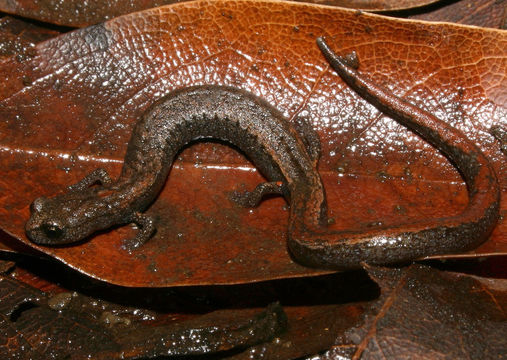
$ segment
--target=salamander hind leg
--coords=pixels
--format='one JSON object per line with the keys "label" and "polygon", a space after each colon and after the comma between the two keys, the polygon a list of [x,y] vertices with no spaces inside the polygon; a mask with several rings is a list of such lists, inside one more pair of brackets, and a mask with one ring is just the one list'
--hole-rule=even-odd
{"label": "salamander hind leg", "polygon": [[135,212],[129,220],[137,225],[138,225],[139,229],[135,237],[131,239],[124,240],[122,247],[126,250],[131,251],[138,248],[148,241],[154,233],[156,229],[153,218],[149,216],[139,212]]}
{"label": "salamander hind leg", "polygon": [[260,184],[251,192],[247,191],[242,193],[236,191],[231,193],[229,197],[232,201],[242,206],[247,207],[255,207],[259,205],[265,195],[273,194],[278,195],[282,195],[284,196],[288,194],[288,189],[286,184],[280,181],[275,182],[265,182]]}

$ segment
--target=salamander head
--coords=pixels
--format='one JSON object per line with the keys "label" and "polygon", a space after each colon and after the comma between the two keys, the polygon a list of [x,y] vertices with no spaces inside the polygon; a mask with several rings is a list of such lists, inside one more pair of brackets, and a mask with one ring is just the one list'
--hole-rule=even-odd
{"label": "salamander head", "polygon": [[27,236],[36,244],[45,245],[57,245],[70,243],[79,241],[96,231],[108,227],[105,223],[109,217],[106,211],[107,206],[103,198],[100,197],[96,188],[89,188],[81,191],[73,191],[51,198],[41,197],[36,199],[30,206],[31,215],[25,227]]}

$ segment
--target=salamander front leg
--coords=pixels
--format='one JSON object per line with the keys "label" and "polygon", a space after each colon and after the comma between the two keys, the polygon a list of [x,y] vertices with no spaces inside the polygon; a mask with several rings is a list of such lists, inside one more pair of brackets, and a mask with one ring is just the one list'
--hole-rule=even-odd
{"label": "salamander front leg", "polygon": [[80,191],[85,189],[89,187],[94,184],[98,183],[101,185],[107,185],[111,183],[111,179],[107,172],[104,168],[98,168],[90,173],[80,181],[77,183],[68,187],[69,191]]}
{"label": "salamander front leg", "polygon": [[122,248],[130,251],[140,247],[152,236],[156,229],[155,227],[153,218],[149,216],[139,212],[135,212],[130,219],[130,221],[138,225],[139,229],[136,235],[133,239],[128,239],[123,242]]}
{"label": "salamander front leg", "polygon": [[275,182],[267,182],[259,184],[253,191],[244,193],[234,192],[230,195],[230,199],[236,203],[242,206],[247,207],[254,207],[258,206],[264,196],[269,194],[284,195],[288,194],[288,190],[286,184],[280,181]]}

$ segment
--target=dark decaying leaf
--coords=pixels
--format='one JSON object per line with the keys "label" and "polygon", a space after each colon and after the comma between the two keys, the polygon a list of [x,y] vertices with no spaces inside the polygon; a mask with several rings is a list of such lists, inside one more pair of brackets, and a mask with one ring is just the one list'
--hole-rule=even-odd
{"label": "dark decaying leaf", "polygon": [[404,10],[422,7],[431,4],[439,2],[441,0],[309,0],[304,2],[337,6],[361,10],[374,11],[383,11]]}
{"label": "dark decaying leaf", "polygon": [[[293,359],[328,350],[334,343],[337,335],[361,325],[363,312],[371,306],[371,300],[378,296],[378,288],[363,271],[351,272],[304,279],[293,279],[244,285],[147,289],[131,289],[105,284],[83,276],[53,261],[45,261],[19,257],[17,266],[0,285],[4,292],[16,295],[12,299],[2,297],[3,312],[8,313],[14,308],[16,313],[0,326],[12,332],[11,337],[46,339],[51,335],[55,340],[45,348],[42,344],[30,342],[30,346],[20,349],[13,344],[14,351],[18,351],[22,360],[35,354],[44,359],[51,350],[57,359],[78,348],[71,359],[81,359],[84,354],[91,353],[93,359],[116,359],[123,355],[149,357],[170,352],[170,347],[160,347],[163,338],[184,336],[187,343],[180,339],[176,348],[180,354],[201,347],[201,351],[210,353],[211,349],[198,337],[187,337],[188,329],[193,329],[194,335],[199,333],[198,329],[213,323],[215,330],[230,329],[227,337],[214,342],[224,344],[222,349],[227,350],[227,341],[237,343],[236,350],[221,353],[218,358],[229,357],[243,359],[259,356],[271,359]],[[248,342],[261,334],[265,341],[275,330],[256,333],[252,319],[259,318],[260,307],[278,300],[282,303],[288,319],[287,328],[270,341],[242,350]],[[256,322],[257,328],[270,320],[278,320],[280,327],[284,322],[278,307],[276,314]],[[89,343],[85,338],[96,335],[102,331],[106,334],[97,348],[93,337]],[[42,289],[53,295],[46,295],[30,286]],[[241,332],[240,324],[246,325]],[[246,339],[245,330],[250,330]],[[70,339],[72,344],[64,344]],[[76,290],[87,295],[77,294]]]}
{"label": "dark decaying leaf", "polygon": [[3,276],[0,280],[0,354],[3,359],[51,359],[55,358],[82,359],[109,359],[114,358],[131,359],[143,357],[154,357],[162,355],[181,355],[211,353],[246,347],[270,340],[286,329],[286,316],[279,304],[273,304],[263,311],[255,310],[222,310],[195,317],[182,322],[175,322],[164,325],[150,326],[131,318],[137,311],[69,292],[60,293],[50,296],[10,278]]}
{"label": "dark decaying leaf", "polygon": [[56,36],[60,33],[52,29],[51,30],[11,17],[7,16],[0,18],[0,62],[6,58],[12,56],[16,56],[20,61],[34,55],[36,50],[34,48],[35,44]]}
{"label": "dark decaying leaf", "polygon": [[272,341],[260,344],[252,347],[239,354],[236,354],[226,359],[235,360],[265,359],[276,360],[298,359],[303,355],[309,355],[321,352],[331,348],[336,342],[337,337],[354,326],[358,326],[361,322],[361,316],[366,308],[370,307],[370,303],[356,303],[358,304],[340,305],[332,305],[312,306],[296,308],[290,308],[286,309],[289,319],[287,332],[282,334]]}
{"label": "dark decaying leaf", "polygon": [[125,14],[159,6],[178,2],[178,0],[143,0],[125,1],[121,0],[93,1],[65,0],[61,1],[49,0],[30,1],[20,0],[0,0],[0,11],[59,25],[78,27],[95,24]]}
{"label": "dark decaying leaf", "polygon": [[441,21],[486,27],[497,28],[507,30],[507,1],[503,0],[462,0],[455,2],[447,2],[446,5],[433,10],[410,16],[411,19],[434,21]]}
{"label": "dark decaying leaf", "polygon": [[15,266],[16,265],[14,261],[5,260],[1,259],[3,260],[0,260],[0,274],[6,274],[13,270]]}
{"label": "dark decaying leaf", "polygon": [[406,358],[429,359],[503,359],[507,353],[507,279],[488,279],[462,274],[442,272],[423,265],[413,265],[407,268],[394,269],[367,267],[368,274],[381,286],[381,296],[374,307],[370,308],[361,327],[347,331],[337,346],[318,358],[322,360],[336,359],[340,356],[353,359],[402,359]]}
{"label": "dark decaying leaf", "polygon": [[[45,358],[51,349],[55,358],[61,358],[76,345],[64,343],[70,339],[75,344],[86,344],[72,353],[72,359],[80,359],[82,354],[91,351],[94,358],[116,358],[137,343],[136,354],[153,354],[153,341],[161,337],[159,329],[181,331],[175,322],[187,326],[212,322],[231,326],[244,318],[248,319],[255,316],[253,310],[217,311],[207,316],[198,316],[214,307],[240,308],[278,299],[283,303],[288,319],[288,328],[272,340],[249,348],[242,352],[224,353],[218,358],[243,359],[297,359],[324,352],[309,359],[358,359],[396,358],[447,359],[464,358],[501,359],[507,347],[505,339],[507,292],[507,281],[502,279],[487,279],[468,275],[444,272],[427,266],[417,265],[402,269],[368,268],[370,275],[381,287],[380,299],[375,284],[362,272],[351,272],[304,279],[296,279],[235,286],[216,286],[169,289],[128,289],[104,284],[82,276],[55,263],[23,260],[18,267],[0,282],[2,322],[0,327],[11,340],[12,350],[19,353],[22,360],[34,354]],[[29,353],[40,349],[35,341],[56,333],[55,340],[41,349],[47,353]],[[104,330],[102,341],[92,338],[87,342],[80,337],[96,334]],[[23,282],[51,290],[53,296],[47,296]],[[18,338],[33,340],[21,350],[14,341]],[[78,295],[71,290],[77,288],[87,292],[88,296]],[[120,347],[122,352],[106,350],[115,346]],[[67,289],[55,285],[50,279],[62,283]],[[10,351],[7,358],[11,359],[15,352]],[[33,275],[32,270],[47,279]],[[142,333],[148,340],[142,344]],[[197,343],[190,343],[189,348],[195,347]]]}
{"label": "dark decaying leaf", "polygon": [[[99,1],[61,0],[57,1],[53,0],[40,0],[36,1],[28,0],[0,0],[0,11],[1,11],[50,23],[67,26],[79,27],[96,24],[121,15],[169,4],[180,2],[182,0],[139,0],[127,1],[117,0]],[[436,2],[436,0],[308,0],[302,2],[322,4],[366,10],[396,10],[422,6]]]}
{"label": "dark decaying leaf", "polygon": [[[507,33],[468,27],[401,21],[329,7],[282,2],[200,1],[179,4],[120,17],[103,24],[68,33],[37,45],[32,58],[24,59],[9,58],[0,65],[0,163],[4,173],[0,180],[0,228],[32,247],[24,232],[30,204],[38,196],[58,194],[97,167],[105,167],[114,177],[118,175],[133,124],[152,102],[175,89],[198,84],[223,84],[242,88],[262,97],[282,111],[291,122],[298,116],[308,117],[320,135],[323,150],[319,168],[326,187],[333,229],[346,229],[396,224],[412,219],[448,216],[460,212],[466,204],[466,189],[454,168],[435,149],[358,98],[330,69],[313,41],[323,34],[338,53],[357,52],[363,73],[465,132],[490,158],[506,191],[505,156],[490,129],[506,122]],[[106,232],[76,246],[61,248],[34,247],[96,278],[129,286],[159,286],[247,282],[319,273],[293,263],[286,247],[287,208],[282,198],[269,199],[255,209],[243,209],[229,201],[229,192],[252,189],[263,179],[241,155],[222,144],[198,144],[184,150],[172,170],[167,185],[148,212],[157,219],[158,233],[147,244],[130,254],[121,248],[122,241],[135,233],[128,225]],[[506,224],[502,219],[487,243],[465,256],[505,253],[507,245]],[[507,202],[501,204],[504,213]]]}

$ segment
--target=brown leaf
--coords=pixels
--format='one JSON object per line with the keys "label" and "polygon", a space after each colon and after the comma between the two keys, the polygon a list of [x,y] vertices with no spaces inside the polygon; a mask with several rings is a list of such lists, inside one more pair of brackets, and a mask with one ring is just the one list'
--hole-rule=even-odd
{"label": "brown leaf", "polygon": [[89,1],[69,0],[59,1],[57,5],[53,0],[32,1],[20,0],[0,0],[0,11],[45,22],[66,26],[79,27],[91,25],[125,14],[159,6],[178,2],[178,0],[147,0],[125,1],[120,0],[96,1]]}
{"label": "brown leaf", "polygon": [[6,16],[1,18],[0,19],[0,62],[9,57],[16,55],[18,60],[22,61],[24,59],[33,55],[35,51],[34,47],[36,43],[46,40],[59,34],[57,31],[48,29],[10,17]]}
{"label": "brown leaf", "polygon": [[15,266],[15,262],[1,259],[0,262],[0,274],[6,274],[10,272]]}
{"label": "brown leaf", "polygon": [[335,344],[337,336],[352,328],[360,323],[364,308],[368,308],[369,304],[361,303],[357,304],[326,305],[314,306],[310,306],[286,309],[287,315],[289,319],[288,324],[288,331],[282,334],[270,342],[268,342],[254,346],[239,354],[226,358],[232,360],[245,360],[261,358],[264,359],[276,360],[297,359],[303,356],[313,354],[324,351],[330,348]]}
{"label": "brown leaf", "polygon": [[377,11],[383,11],[404,10],[416,8],[439,2],[439,0],[309,0],[308,3],[331,5],[360,10]]}
{"label": "brown leaf", "polygon": [[[175,89],[198,84],[224,84],[242,88],[261,96],[282,111],[291,122],[296,116],[309,116],[320,135],[323,151],[320,165],[335,229],[397,224],[402,216],[413,220],[457,214],[466,204],[466,189],[454,168],[434,149],[357,97],[330,69],[313,41],[322,34],[339,54],[357,50],[361,72],[463,131],[487,153],[506,189],[505,159],[489,128],[506,122],[507,33],[459,26],[400,21],[333,8],[280,2],[200,1],[159,8],[121,17],[100,25],[72,32],[38,45],[35,56],[22,62],[12,58],[0,65],[0,162],[4,171],[0,184],[0,227],[32,247],[23,232],[30,204],[37,196],[57,194],[100,165],[117,176],[134,122],[152,102]],[[127,226],[105,232],[77,246],[62,248],[35,247],[87,274],[109,282],[131,286],[158,286],[247,282],[319,273],[293,263],[286,249],[287,209],[282,198],[265,200],[258,209],[241,209],[228,200],[228,192],[254,188],[262,179],[242,156],[221,144],[198,144],[183,151],[175,164],[164,189],[148,212],[159,220],[157,236],[131,255],[120,248],[121,241],[135,232]],[[468,255],[500,253],[507,250],[506,224],[503,220],[485,245]],[[22,78],[32,79],[28,85]]]}
{"label": "brown leaf", "polygon": [[507,329],[507,279],[487,279],[462,274],[441,272],[423,265],[413,265],[404,269],[368,268],[369,275],[380,285],[382,294],[373,312],[366,316],[365,326],[346,332],[346,340],[318,359],[325,360],[337,359],[340,354],[350,359],[395,359],[406,358],[429,359],[500,359],[507,351],[505,336]]}
{"label": "brown leaf", "polygon": [[[286,316],[278,304],[271,305],[265,311],[245,310],[220,310],[201,316],[195,316],[185,321],[153,326],[134,317],[142,311],[83,296],[76,293],[64,292],[50,296],[8,277],[0,277],[0,355],[5,359],[59,358],[78,359],[108,359],[115,358],[130,359],[144,357],[148,358],[164,355],[181,355],[210,353],[251,346],[261,342],[270,340],[279,333],[285,330]],[[152,322],[156,322],[156,315],[152,315]]]}
{"label": "brown leaf", "polygon": [[507,1],[503,0],[462,0],[457,2],[453,2],[437,8],[432,11],[425,12],[415,15],[409,17],[415,19],[433,21],[442,21],[493,28],[507,29]]}
{"label": "brown leaf", "polygon": [[36,255],[41,256],[40,252],[25,244],[19,241],[15,238],[11,236],[4,231],[0,229],[0,253],[17,253],[29,255]]}
{"label": "brown leaf", "polygon": [[[0,0],[0,11],[46,22],[65,26],[80,27],[96,24],[121,15],[169,4],[180,2],[179,0],[137,0],[133,1],[109,0],[104,2],[71,0],[59,1],[57,5],[53,0],[40,0],[35,2],[30,0]],[[309,0],[304,2],[337,6],[366,10],[398,10],[421,6],[433,3],[437,0]]]}
{"label": "brown leaf", "polygon": [[[122,345],[123,350],[132,352],[133,344],[137,344],[138,353],[147,355],[157,341],[157,335],[171,329],[178,329],[175,323],[190,329],[192,323],[204,324],[212,322],[210,315],[200,318],[203,313],[215,314],[215,325],[223,324],[222,328],[230,328],[241,321],[231,317],[235,314],[242,319],[251,319],[260,311],[253,310],[275,301],[281,302],[288,317],[288,328],[270,342],[251,347],[243,352],[234,351],[223,354],[219,358],[236,354],[237,358],[251,358],[253,354],[263,354],[264,358],[275,359],[298,358],[330,348],[335,342],[336,336],[348,329],[360,326],[363,312],[372,305],[371,300],[378,297],[378,288],[363,270],[302,279],[292,279],[233,286],[220,286],[140,289],[119,287],[93,280],[55,262],[18,256],[17,267],[9,273],[11,278],[16,279],[20,287],[32,286],[54,294],[50,297],[56,305],[69,299],[69,295],[78,291],[79,295],[74,294],[61,316],[65,317],[74,313],[87,314],[117,342],[131,335],[136,342],[131,341]],[[83,340],[79,338],[82,328],[70,327],[65,336],[75,338],[78,343]],[[239,341],[239,331],[229,333],[232,339]],[[56,353],[62,355],[66,349],[55,349]],[[108,357],[97,352],[93,358]],[[103,324],[106,320],[117,322],[109,325]],[[37,324],[38,319],[34,317],[32,323]],[[198,344],[190,343],[188,347],[194,347]],[[147,338],[144,345],[142,335]],[[237,311],[223,311],[231,308]]]}

